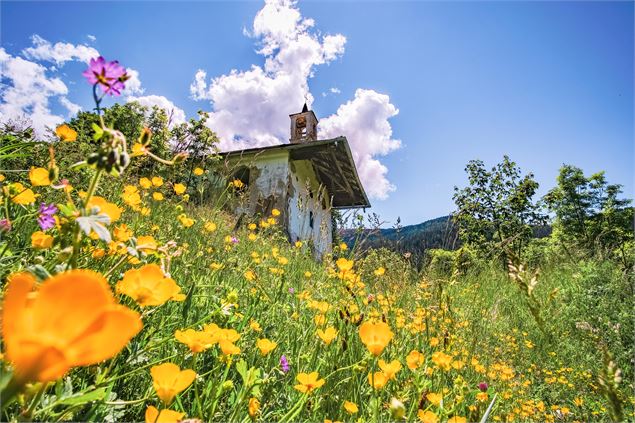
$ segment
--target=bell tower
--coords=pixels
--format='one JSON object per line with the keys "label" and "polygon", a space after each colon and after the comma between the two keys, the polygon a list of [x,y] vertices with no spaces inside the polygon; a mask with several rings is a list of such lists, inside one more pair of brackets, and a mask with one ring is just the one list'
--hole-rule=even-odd
{"label": "bell tower", "polygon": [[291,123],[290,141],[292,144],[309,142],[317,140],[317,127],[318,121],[313,111],[308,109],[306,101],[301,112],[290,115]]}

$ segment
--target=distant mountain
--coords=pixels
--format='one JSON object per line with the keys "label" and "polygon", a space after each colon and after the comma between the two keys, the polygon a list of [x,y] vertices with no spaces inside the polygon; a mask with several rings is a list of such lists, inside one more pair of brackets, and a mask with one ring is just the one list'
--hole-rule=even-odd
{"label": "distant mountain", "polygon": [[453,250],[460,246],[455,225],[451,222],[451,216],[444,216],[413,225],[384,229],[366,229],[361,232],[353,229],[341,230],[340,235],[348,245],[354,245],[362,250],[375,249],[384,247],[390,250],[403,254],[411,253],[411,262],[417,266],[421,265],[426,249],[440,248]]}
{"label": "distant mountain", "polygon": [[[353,229],[340,230],[340,235],[346,243],[364,251],[383,247],[401,254],[410,254],[410,262],[420,268],[424,263],[426,249],[442,249],[453,250],[460,247],[461,243],[458,237],[457,228],[449,215],[423,222],[419,224],[385,229],[365,229],[361,232]],[[534,237],[539,238],[551,235],[551,225],[540,225],[533,228]]]}

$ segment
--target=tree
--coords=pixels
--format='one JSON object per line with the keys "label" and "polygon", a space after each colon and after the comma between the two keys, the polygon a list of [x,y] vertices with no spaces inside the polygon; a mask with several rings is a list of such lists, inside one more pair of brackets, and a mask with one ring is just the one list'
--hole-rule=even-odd
{"label": "tree", "polygon": [[618,198],[622,192],[621,185],[608,183],[603,172],[595,173],[587,178],[581,169],[570,165],[564,165],[560,170],[556,186],[545,195],[544,200],[549,211],[555,214],[554,229],[554,237],[570,250],[574,246],[585,255],[606,255],[618,250],[623,260],[627,257],[627,243],[633,240],[633,208],[629,207],[631,200]]}
{"label": "tree", "polygon": [[481,160],[470,160],[465,169],[469,178],[469,186],[461,189],[455,187],[454,199],[457,209],[453,216],[454,222],[458,225],[459,235],[463,243],[487,254],[498,253],[508,250],[519,256],[532,235],[532,225],[544,223],[545,218],[540,212],[540,207],[533,199],[539,185],[535,180],[532,173],[522,176],[520,168],[505,155],[502,162],[488,170]]}

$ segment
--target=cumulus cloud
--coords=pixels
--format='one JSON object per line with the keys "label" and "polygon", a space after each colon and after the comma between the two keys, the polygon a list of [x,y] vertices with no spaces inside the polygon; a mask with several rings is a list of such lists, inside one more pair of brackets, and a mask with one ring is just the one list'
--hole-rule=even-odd
{"label": "cumulus cloud", "polygon": [[[318,67],[333,62],[345,53],[346,36],[339,34],[322,34],[316,30],[314,20],[302,16],[295,1],[285,0],[266,0],[263,8],[257,13],[251,29],[244,28],[243,33],[256,39],[259,54],[264,57],[264,65],[253,64],[249,70],[233,70],[229,73],[209,79],[205,70],[198,70],[190,87],[191,99],[210,101],[212,109],[208,125],[219,135],[221,149],[228,150],[279,144],[289,140],[289,114],[298,112],[305,101],[311,106],[313,98],[309,90],[309,81]],[[319,126],[321,135],[326,138],[339,135],[347,136],[363,183],[369,195],[374,198],[385,198],[394,187],[386,178],[387,168],[376,159],[400,147],[400,141],[392,139],[392,129],[388,120],[399,112],[387,96],[374,91],[359,89],[354,98],[340,107],[336,114],[322,119]],[[329,92],[336,94],[340,91],[333,87]]]}
{"label": "cumulus cloud", "polygon": [[47,76],[47,68],[37,63],[10,55],[2,48],[0,48],[0,65],[2,69],[2,90],[0,106],[0,121],[5,122],[9,120],[19,120],[26,115],[33,124],[34,129],[41,134],[45,133],[46,128],[55,126],[63,121],[62,117],[51,112],[48,98],[64,96],[68,93],[68,88],[60,78]]}
{"label": "cumulus cloud", "polygon": [[80,61],[88,63],[90,59],[99,56],[98,51],[92,47],[85,45],[75,45],[68,43],[59,42],[52,44],[38,35],[33,35],[31,38],[33,46],[23,50],[24,57],[32,60],[54,62],[59,66],[69,61]]}
{"label": "cumulus cloud", "polygon": [[401,141],[392,138],[392,129],[388,119],[397,115],[399,111],[391,102],[387,95],[378,93],[374,90],[356,89],[355,98],[340,106],[335,114],[321,120],[318,128],[320,138],[332,138],[342,135],[347,137],[361,179],[369,196],[375,198],[384,199],[396,188],[385,178],[388,170],[375,156],[383,156],[401,147]]}
{"label": "cumulus cloud", "polygon": [[[0,66],[2,71],[0,75],[0,122],[26,119],[31,122],[36,133],[41,136],[68,118],[77,114],[82,108],[68,99],[68,85],[60,78],[61,70],[66,62],[87,62],[91,59],[100,55],[97,50],[89,46],[58,42],[54,44],[37,35],[31,37],[33,45],[25,49],[18,55],[14,56],[6,52],[4,48],[0,48]],[[155,105],[165,109],[171,119],[171,125],[185,121],[185,113],[165,97],[155,95],[143,96],[144,92],[138,71],[131,68],[126,69],[131,78],[127,80],[124,93],[126,101],[135,100],[144,105],[151,107]],[[51,110],[57,104],[57,113]],[[50,63],[48,67],[43,64]]]}
{"label": "cumulus cloud", "polygon": [[127,97],[127,101],[130,102],[135,101],[144,106],[151,108],[156,106],[165,110],[169,119],[169,126],[172,127],[177,124],[185,122],[186,118],[185,112],[165,97],[156,95],[148,95],[139,97],[131,96]]}

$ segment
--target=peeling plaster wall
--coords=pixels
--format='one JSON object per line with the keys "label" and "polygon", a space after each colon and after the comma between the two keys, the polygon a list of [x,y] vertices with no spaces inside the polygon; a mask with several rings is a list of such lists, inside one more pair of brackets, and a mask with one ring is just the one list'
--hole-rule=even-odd
{"label": "peeling plaster wall", "polygon": [[317,258],[321,258],[326,253],[330,252],[332,241],[332,226],[329,199],[325,189],[320,185],[311,165],[308,161],[294,161],[289,164],[290,168],[289,179],[289,191],[287,200],[288,214],[288,233],[291,241],[301,240],[312,244]]}

